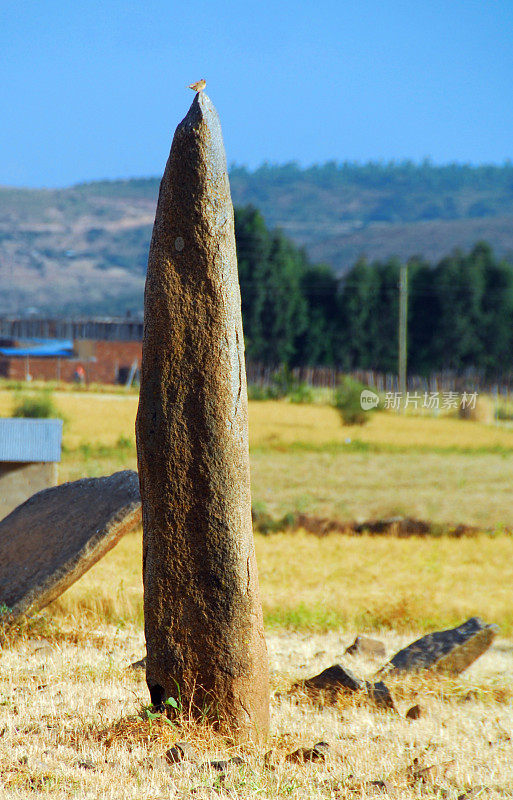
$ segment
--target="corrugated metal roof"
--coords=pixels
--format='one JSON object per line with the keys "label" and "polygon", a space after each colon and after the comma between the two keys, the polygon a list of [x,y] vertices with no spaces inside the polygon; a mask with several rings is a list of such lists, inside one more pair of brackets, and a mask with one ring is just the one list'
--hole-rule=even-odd
{"label": "corrugated metal roof", "polygon": [[21,419],[5,418],[0,420],[0,462],[55,462],[61,460],[62,420],[56,419],[45,420],[35,419]]}
{"label": "corrugated metal roof", "polygon": [[73,355],[73,342],[70,340],[40,340],[24,341],[23,345],[12,347],[0,347],[0,355],[8,357],[20,357],[24,356],[43,357],[69,357]]}

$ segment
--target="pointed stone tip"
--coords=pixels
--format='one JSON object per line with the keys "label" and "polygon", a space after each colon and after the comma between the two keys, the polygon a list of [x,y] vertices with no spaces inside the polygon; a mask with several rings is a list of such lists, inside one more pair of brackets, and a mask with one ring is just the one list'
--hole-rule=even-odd
{"label": "pointed stone tip", "polygon": [[188,112],[183,121],[204,118],[207,112],[213,112],[217,115],[216,109],[208,96],[203,92],[198,92],[194,97]]}
{"label": "pointed stone tip", "polygon": [[[185,141],[200,138],[211,155],[216,151],[225,162],[224,148],[220,120],[216,108],[205,92],[197,92],[185,117],[180,123],[176,130],[174,142],[181,147],[185,146]],[[224,163],[219,162],[218,169],[225,169]]]}

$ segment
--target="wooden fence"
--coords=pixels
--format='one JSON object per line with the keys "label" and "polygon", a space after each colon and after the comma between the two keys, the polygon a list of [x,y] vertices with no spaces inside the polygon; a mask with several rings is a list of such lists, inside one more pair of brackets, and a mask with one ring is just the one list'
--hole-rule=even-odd
{"label": "wooden fence", "polygon": [[[474,392],[500,396],[508,399],[513,393],[513,373],[508,373],[491,379],[478,372],[457,373],[450,371],[435,372],[427,377],[410,375],[407,380],[407,391],[413,393]],[[349,374],[362,383],[380,393],[396,393],[400,391],[398,376],[391,373],[384,373],[372,370],[356,370],[349,372],[329,367],[298,367],[289,371],[295,381],[317,388],[335,389],[342,376]],[[283,372],[283,367],[270,367],[256,363],[248,362],[246,366],[248,384],[255,385],[264,388],[271,386]]]}

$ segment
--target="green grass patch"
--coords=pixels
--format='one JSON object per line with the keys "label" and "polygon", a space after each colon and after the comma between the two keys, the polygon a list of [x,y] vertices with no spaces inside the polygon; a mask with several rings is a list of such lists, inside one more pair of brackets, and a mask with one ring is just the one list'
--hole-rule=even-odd
{"label": "green grass patch", "polygon": [[324,632],[345,627],[349,621],[347,616],[322,604],[308,606],[303,603],[290,607],[277,606],[264,610],[264,623],[267,628],[284,628],[294,630]]}
{"label": "green grass patch", "polygon": [[496,445],[472,447],[453,445],[442,446],[438,445],[396,445],[387,443],[371,442],[354,439],[342,443],[335,441],[320,443],[295,441],[290,443],[270,442],[250,448],[250,452],[255,454],[268,452],[311,453],[327,454],[368,453],[401,454],[432,454],[446,455],[455,454],[476,456],[483,455],[498,455],[505,458],[513,456],[513,448],[495,444]]}
{"label": "green grass patch", "polygon": [[[452,628],[462,623],[462,616],[453,611],[434,613],[428,608],[421,610],[413,604],[411,608],[408,599],[401,599],[350,614],[345,613],[337,609],[324,604],[307,605],[303,603],[288,607],[274,606],[264,609],[264,624],[267,629],[283,629],[301,632],[323,633],[334,630],[375,633],[385,630],[406,633],[413,631],[423,634]],[[507,637],[513,636],[513,614],[506,613],[499,619],[490,620],[500,626],[500,635]]]}
{"label": "green grass patch", "polygon": [[59,418],[64,420],[64,415],[60,412],[55,403],[52,394],[49,390],[45,389],[34,393],[15,393],[14,398],[14,403],[12,412],[12,416],[18,418],[45,419]]}
{"label": "green grass patch", "polygon": [[135,452],[135,442],[127,436],[120,436],[114,445],[107,445],[99,443],[83,442],[76,448],[70,448],[63,444],[62,449],[63,454],[71,458],[79,458],[83,460],[94,459],[122,457]]}

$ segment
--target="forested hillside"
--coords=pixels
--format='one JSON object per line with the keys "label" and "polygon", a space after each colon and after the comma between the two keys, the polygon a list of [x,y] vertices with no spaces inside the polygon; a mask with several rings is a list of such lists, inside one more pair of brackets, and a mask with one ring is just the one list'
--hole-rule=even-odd
{"label": "forested hillside", "polygon": [[[434,263],[457,247],[469,251],[479,239],[489,241],[498,257],[513,254],[513,165],[485,166],[414,164],[407,162],[396,164],[329,164],[303,169],[293,164],[281,166],[265,165],[253,172],[236,166],[230,170],[234,205],[241,207],[251,204],[261,211],[268,228],[280,228],[296,245],[303,246],[311,262],[325,262],[340,275],[346,273],[360,257],[383,261],[395,256],[403,261],[415,255]],[[141,310],[146,260],[158,187],[157,178],[88,183],[60,190],[37,190],[0,188],[0,313],[19,313],[30,307],[49,313],[114,314]]]}
{"label": "forested hillside", "polygon": [[400,163],[338,164],[333,163],[301,169],[297,165],[263,166],[253,172],[240,168],[231,168],[232,192],[235,204],[255,204],[271,227],[280,227],[297,243],[305,246],[313,260],[329,262],[337,272],[344,272],[363,254],[372,259],[395,256],[405,260],[415,254],[436,261],[456,247],[468,249],[478,240],[487,239],[500,255],[513,253],[513,165],[472,167],[467,165],[434,166],[428,161],[418,165],[408,161]]}

